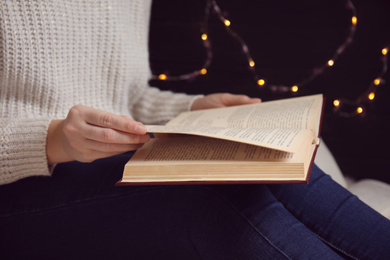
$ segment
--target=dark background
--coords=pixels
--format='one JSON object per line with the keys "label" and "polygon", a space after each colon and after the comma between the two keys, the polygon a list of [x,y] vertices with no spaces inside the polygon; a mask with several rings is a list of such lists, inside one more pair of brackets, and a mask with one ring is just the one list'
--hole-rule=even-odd
{"label": "dark background", "polygon": [[[322,93],[327,98],[321,136],[334,155],[343,173],[356,179],[367,178],[378,179],[390,183],[390,173],[388,165],[390,158],[390,78],[387,72],[384,77],[385,83],[378,88],[375,101],[365,107],[365,112],[362,116],[347,117],[341,116],[333,111],[332,101],[337,98],[355,99],[365,91],[381,70],[381,49],[390,44],[390,1],[386,0],[371,1],[357,0],[352,1],[357,11],[358,23],[353,42],[338,59],[335,64],[300,91],[298,95]],[[323,0],[319,1],[305,0],[296,1],[286,0],[263,1],[259,0],[222,0],[217,2],[227,19],[232,22],[231,29],[238,33],[246,42],[255,62],[258,74],[272,84],[290,86],[308,77],[314,68],[323,64],[332,57],[335,51],[346,39],[351,23],[352,12],[346,8],[347,1],[337,0]],[[200,28],[207,0],[155,0],[152,6],[152,12],[150,38],[150,56],[152,72],[158,74],[178,75],[200,69],[206,58],[206,52],[202,44]],[[238,42],[228,34],[216,15],[211,13],[209,25],[209,39],[212,45],[213,59],[207,74],[188,81],[151,81],[151,85],[164,89],[193,94],[204,94],[218,92],[242,93],[267,100],[292,97],[292,93],[275,93],[266,88],[259,88],[249,70],[247,61]]]}

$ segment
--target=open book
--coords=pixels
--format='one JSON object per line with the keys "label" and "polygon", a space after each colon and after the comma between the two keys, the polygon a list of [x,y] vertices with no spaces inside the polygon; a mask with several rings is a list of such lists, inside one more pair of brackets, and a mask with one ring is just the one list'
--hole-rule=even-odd
{"label": "open book", "polygon": [[157,125],[147,125],[148,132],[153,133],[155,137],[139,149],[135,153],[125,166],[123,176],[117,185],[145,184],[240,183],[304,183],[308,181],[316,150],[319,144],[319,135],[323,109],[323,95],[318,95],[292,98],[255,104],[203,110],[184,112],[163,126]]}

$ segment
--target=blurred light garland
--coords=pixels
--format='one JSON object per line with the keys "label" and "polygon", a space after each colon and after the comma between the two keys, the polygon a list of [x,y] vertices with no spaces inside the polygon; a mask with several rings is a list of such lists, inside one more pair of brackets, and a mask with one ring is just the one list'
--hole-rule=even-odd
{"label": "blurred light garland", "polygon": [[389,45],[381,50],[382,57],[381,62],[382,60],[382,69],[374,80],[372,80],[367,90],[364,92],[354,100],[350,100],[341,98],[333,101],[334,111],[338,113],[343,116],[349,117],[350,116],[364,114],[366,110],[364,106],[371,103],[376,97],[376,92],[378,88],[385,83],[383,76],[387,73],[388,69],[388,54],[390,47]]}
{"label": "blurred light garland", "polygon": [[[206,52],[206,60],[200,69],[181,75],[173,76],[165,74],[153,75],[152,79],[164,81],[173,81],[188,80],[208,73],[208,69],[212,61],[213,55],[208,33],[208,27],[211,9],[213,10],[219,19],[224,25],[226,30],[241,46],[248,63],[248,67],[252,73],[255,81],[259,87],[265,87],[274,92],[287,93],[296,93],[320,75],[324,73],[324,71],[333,66],[339,57],[352,42],[355,34],[358,22],[356,9],[351,0],[347,0],[346,8],[352,13],[349,31],[344,41],[336,50],[329,60],[312,70],[312,73],[301,81],[289,86],[281,85],[274,85],[267,82],[264,77],[261,77],[256,70],[256,64],[250,53],[249,49],[246,43],[235,31],[231,29],[231,21],[225,18],[219,6],[215,0],[207,0],[206,5],[204,18],[201,24],[201,39]],[[341,99],[337,99],[333,101],[334,111],[344,116],[348,116],[360,114],[364,114],[365,110],[363,105],[374,100],[378,86],[384,83],[382,77],[387,72],[388,52],[390,45],[382,49],[382,69],[377,77],[372,82],[366,91],[355,100]],[[355,107],[351,112],[343,111],[343,107]]]}

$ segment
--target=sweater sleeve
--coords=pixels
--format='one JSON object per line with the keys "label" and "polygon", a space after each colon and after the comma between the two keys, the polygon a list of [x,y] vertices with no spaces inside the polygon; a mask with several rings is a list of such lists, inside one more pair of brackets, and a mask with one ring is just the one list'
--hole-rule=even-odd
{"label": "sweater sleeve", "polygon": [[169,91],[162,91],[157,88],[153,87],[146,87],[144,91],[138,100],[130,109],[134,119],[142,122],[146,124],[163,124],[165,123],[182,112],[190,110],[191,107],[194,100],[204,95],[189,95],[180,93],[176,93]]}
{"label": "sweater sleeve", "polygon": [[1,140],[0,149],[0,185],[10,183],[30,176],[45,175],[51,175],[47,162],[46,151],[46,139],[48,127],[50,123],[50,119],[43,118],[39,119],[35,118],[23,119],[18,119],[0,118],[0,136]]}

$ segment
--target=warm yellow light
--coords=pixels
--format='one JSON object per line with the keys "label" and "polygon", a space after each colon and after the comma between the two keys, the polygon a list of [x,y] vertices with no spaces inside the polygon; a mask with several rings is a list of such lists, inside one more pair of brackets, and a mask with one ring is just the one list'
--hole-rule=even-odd
{"label": "warm yellow light", "polygon": [[207,69],[206,68],[202,68],[199,72],[202,76],[203,75],[207,74]]}
{"label": "warm yellow light", "polygon": [[375,98],[375,94],[376,93],[372,92],[368,95],[369,100],[373,100]]}
{"label": "warm yellow light", "polygon": [[299,88],[297,87],[299,86],[295,85],[291,87],[291,91],[293,92],[297,92]]}
{"label": "warm yellow light", "polygon": [[387,55],[388,51],[388,49],[387,48],[383,48],[382,50],[382,54],[385,55]]}
{"label": "warm yellow light", "polygon": [[205,40],[203,41],[207,40],[208,36],[205,32],[204,34],[201,35],[202,40]]}
{"label": "warm yellow light", "polygon": [[362,107],[358,107],[356,110],[357,113],[360,114],[363,112],[363,108]]}
{"label": "warm yellow light", "polygon": [[263,86],[265,84],[265,80],[264,79],[260,79],[257,81],[258,85]]}
{"label": "warm yellow light", "polygon": [[164,74],[160,74],[158,77],[159,80],[166,80],[167,78],[168,77]]}
{"label": "warm yellow light", "polygon": [[249,61],[249,65],[250,67],[254,67],[255,66],[255,62],[251,59]]}
{"label": "warm yellow light", "polygon": [[225,19],[224,22],[225,26],[230,26],[231,24],[231,22],[229,20]]}
{"label": "warm yellow light", "polygon": [[340,100],[335,100],[334,99],[333,104],[335,107],[339,107],[340,105]]}
{"label": "warm yellow light", "polygon": [[352,23],[353,25],[357,25],[357,18],[358,17],[354,16],[352,18]]}
{"label": "warm yellow light", "polygon": [[382,80],[378,78],[374,80],[374,84],[377,86],[380,85],[381,81]]}
{"label": "warm yellow light", "polygon": [[333,60],[329,60],[327,64],[329,65],[327,66],[333,66],[334,65],[334,61]]}

